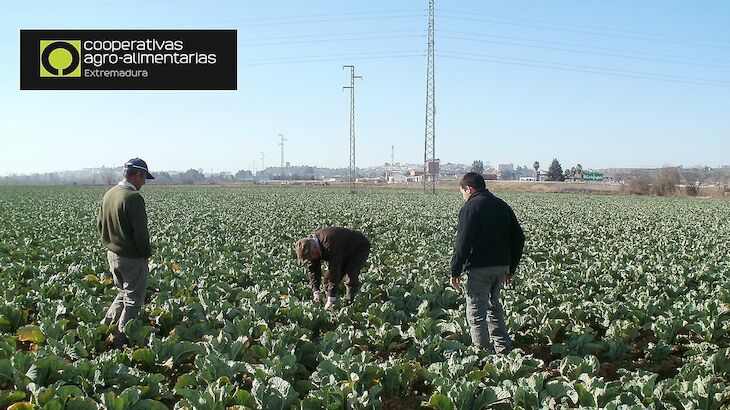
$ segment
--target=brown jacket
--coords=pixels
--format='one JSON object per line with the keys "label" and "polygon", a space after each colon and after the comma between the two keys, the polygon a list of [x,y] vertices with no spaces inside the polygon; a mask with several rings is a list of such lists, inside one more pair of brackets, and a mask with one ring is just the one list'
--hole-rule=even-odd
{"label": "brown jacket", "polygon": [[305,263],[309,271],[310,279],[313,288],[318,289],[322,272],[321,267],[322,260],[328,262],[329,275],[325,278],[325,282],[339,282],[344,275],[357,275],[364,264],[370,250],[370,242],[362,233],[345,228],[337,227],[327,227],[314,232],[319,241],[321,250],[321,259],[312,261],[308,259]]}

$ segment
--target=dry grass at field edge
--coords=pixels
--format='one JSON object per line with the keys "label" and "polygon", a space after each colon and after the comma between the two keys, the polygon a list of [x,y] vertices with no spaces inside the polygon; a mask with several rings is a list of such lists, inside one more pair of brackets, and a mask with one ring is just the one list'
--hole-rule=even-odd
{"label": "dry grass at field edge", "polygon": [[[527,192],[584,194],[603,195],[634,195],[627,190],[627,185],[617,184],[580,182],[558,182],[546,181],[534,182],[512,181],[502,181],[489,180],[486,187],[492,192]],[[149,185],[149,187],[249,187],[278,188],[343,189],[349,189],[349,183],[329,183],[325,185],[318,181],[290,181],[285,183],[273,182],[234,182],[222,184],[200,185]],[[424,186],[420,183],[402,183],[394,184],[372,183],[357,183],[356,190],[382,189],[387,190],[422,190]],[[721,198],[730,199],[730,194],[723,192],[718,188],[702,187],[697,198]],[[458,182],[454,181],[438,182],[437,191],[458,191]],[[688,196],[678,189],[675,196],[682,197]]]}

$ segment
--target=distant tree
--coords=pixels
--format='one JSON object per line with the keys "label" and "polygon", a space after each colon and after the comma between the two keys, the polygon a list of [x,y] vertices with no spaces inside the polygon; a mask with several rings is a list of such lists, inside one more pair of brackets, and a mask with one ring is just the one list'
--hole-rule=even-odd
{"label": "distant tree", "polygon": [[190,169],[182,174],[181,175],[181,183],[186,185],[191,184],[201,183],[205,181],[205,176],[198,170]]}
{"label": "distant tree", "polygon": [[537,161],[536,160],[533,164],[533,168],[535,169],[536,176],[535,180],[538,181],[539,181],[539,171],[540,163]]}
{"label": "distant tree", "polygon": [[565,180],[572,179],[574,180],[576,177],[576,171],[575,167],[571,167],[571,168],[565,170],[564,173],[564,178]]}
{"label": "distant tree", "polygon": [[515,169],[515,176],[518,177],[528,176],[532,175],[532,173],[527,166],[522,166],[518,165]]}
{"label": "distant tree", "polygon": [[249,170],[239,170],[235,175],[235,179],[244,179],[251,178],[253,177],[253,173]]}
{"label": "distant tree", "polygon": [[119,180],[114,169],[110,168],[105,168],[102,170],[102,174],[105,184],[111,186],[115,184],[119,181]]}
{"label": "distant tree", "polygon": [[672,195],[676,192],[677,186],[680,182],[680,174],[677,168],[673,167],[667,167],[663,168],[657,178],[656,182],[654,186],[655,193],[660,196]]}
{"label": "distant tree", "polygon": [[547,179],[550,181],[564,181],[565,177],[563,173],[562,167],[557,159],[553,159],[548,170],[547,175]]}
{"label": "distant tree", "polygon": [[706,166],[701,167],[696,167],[684,169],[681,170],[681,176],[685,186],[685,191],[688,196],[695,196],[699,194],[699,187],[708,180],[714,180],[716,183],[720,181],[719,175],[712,175],[714,170]]}
{"label": "distant tree", "polygon": [[168,172],[161,171],[159,172],[154,172],[155,179],[149,181],[152,183],[160,185],[161,184],[172,184],[173,182],[172,178]]}
{"label": "distant tree", "polygon": [[641,195],[648,195],[651,191],[651,185],[652,179],[646,172],[640,171],[634,171],[630,176],[626,188],[630,194]]}
{"label": "distant tree", "polygon": [[482,174],[484,171],[484,166],[483,161],[479,160],[474,160],[471,167],[471,172],[476,172],[474,173]]}
{"label": "distant tree", "polygon": [[689,196],[697,196],[699,192],[699,187],[705,178],[706,177],[703,173],[701,167],[700,169],[694,168],[687,169],[681,169],[681,177],[684,182],[685,188],[685,193]]}
{"label": "distant tree", "polygon": [[581,178],[583,177],[583,169],[581,164],[579,162],[574,169],[574,175]]}

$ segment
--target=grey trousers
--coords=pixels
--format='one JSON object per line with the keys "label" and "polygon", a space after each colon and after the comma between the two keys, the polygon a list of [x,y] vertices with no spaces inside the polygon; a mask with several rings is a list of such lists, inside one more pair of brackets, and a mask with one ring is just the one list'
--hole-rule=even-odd
{"label": "grey trousers", "polygon": [[490,351],[500,354],[506,354],[511,350],[512,342],[507,333],[503,309],[500,300],[500,293],[505,276],[509,273],[509,266],[492,266],[494,267],[476,268],[469,271],[466,284],[467,318],[470,328],[472,343]]}
{"label": "grey trousers", "polygon": [[107,311],[104,319],[102,323],[109,325],[116,325],[119,332],[123,333],[125,324],[132,319],[136,318],[144,302],[149,271],[148,260],[145,258],[130,258],[122,257],[108,250],[107,255],[114,283],[118,290],[116,297]]}

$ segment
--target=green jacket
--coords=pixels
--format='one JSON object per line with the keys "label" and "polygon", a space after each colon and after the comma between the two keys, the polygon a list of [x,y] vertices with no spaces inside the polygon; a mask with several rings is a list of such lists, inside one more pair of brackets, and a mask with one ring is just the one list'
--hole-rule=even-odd
{"label": "green jacket", "polygon": [[107,191],[102,200],[97,222],[97,226],[101,236],[102,243],[107,249],[120,256],[130,258],[149,258],[152,252],[147,222],[147,217],[144,199],[134,188],[123,185],[117,185]]}

